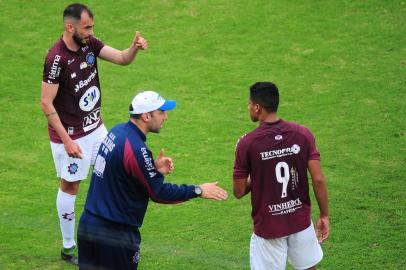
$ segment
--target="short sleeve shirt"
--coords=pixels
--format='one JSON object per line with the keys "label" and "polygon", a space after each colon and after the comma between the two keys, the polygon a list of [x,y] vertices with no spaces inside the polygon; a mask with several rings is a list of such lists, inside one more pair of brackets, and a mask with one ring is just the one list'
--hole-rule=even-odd
{"label": "short sleeve shirt", "polygon": [[[43,73],[43,82],[50,84],[59,84],[58,91],[53,103],[64,127],[73,140],[84,136],[90,133],[103,123],[100,116],[101,100],[101,92],[97,64],[97,58],[104,45],[101,41],[94,37],[91,37],[88,44],[82,47],[75,52],[68,49],[62,38],[51,48],[46,56]],[[58,143],[62,142],[56,132],[51,125],[48,125],[49,134],[51,141]]]}
{"label": "short sleeve shirt", "polygon": [[320,155],[315,144],[315,138],[308,129],[295,123],[280,120],[273,123],[262,122],[259,127],[241,138],[237,144],[236,148],[233,177],[234,181],[251,177],[251,192],[252,214],[255,233],[264,238],[276,238],[289,235],[307,228],[311,223],[311,202],[309,196],[307,169],[308,160],[320,160]]}

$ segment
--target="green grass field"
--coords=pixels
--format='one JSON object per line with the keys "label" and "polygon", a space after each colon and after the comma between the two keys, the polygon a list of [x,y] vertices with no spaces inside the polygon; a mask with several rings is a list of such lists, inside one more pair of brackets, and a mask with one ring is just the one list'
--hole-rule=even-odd
{"label": "green grass field", "polygon": [[[280,116],[286,120],[298,122],[309,127],[315,134],[329,188],[331,236],[323,246],[325,257],[317,269],[404,269],[406,262],[406,136],[406,3],[402,1],[313,1],[309,0],[297,1],[179,1],[86,1],[95,14],[95,32],[98,37],[111,46],[122,49],[129,45],[137,29],[149,40],[149,49],[139,54],[135,63],[125,67],[99,61],[99,70],[103,92],[103,117],[108,128],[128,120],[127,109],[131,99],[140,89],[153,89],[178,102],[177,109],[169,113],[169,119],[160,135],[150,135],[148,143],[155,154],[162,148],[175,160],[175,172],[166,179],[176,183],[199,183],[216,180],[229,192],[229,200],[220,203],[204,200],[194,200],[180,205],[170,206],[151,203],[142,230],[142,255],[139,269],[210,269],[249,269],[249,241],[251,233],[250,202],[249,197],[237,201],[232,195],[232,172],[234,147],[238,137],[256,127],[249,119],[247,111],[248,88],[254,81],[271,80],[279,86],[281,94]],[[61,241],[55,205],[58,184],[50,150],[45,119],[39,105],[43,63],[47,51],[62,34],[62,12],[68,1],[3,1],[0,10],[0,243],[0,269],[76,269],[59,260]],[[77,218],[82,211],[89,181],[85,181],[81,186],[76,206]],[[317,204],[312,214],[317,217]]]}

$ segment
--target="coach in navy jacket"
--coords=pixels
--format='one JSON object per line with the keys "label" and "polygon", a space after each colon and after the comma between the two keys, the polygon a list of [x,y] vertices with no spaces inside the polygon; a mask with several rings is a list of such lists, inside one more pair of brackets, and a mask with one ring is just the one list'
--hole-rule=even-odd
{"label": "coach in navy jacket", "polygon": [[165,157],[162,149],[156,161],[146,144],[146,135],[150,132],[158,133],[167,119],[167,110],[175,109],[176,101],[172,100],[164,100],[158,93],[151,91],[144,91],[135,96],[130,105],[130,121],[117,125],[111,129],[101,146],[97,155],[85,206],[85,210],[81,217],[78,229],[79,269],[137,269],[140,253],[139,248],[141,240],[139,230],[142,225],[150,197],[156,203],[179,203],[197,197],[218,200],[224,200],[228,197],[226,191],[217,186],[217,182],[198,185],[177,185],[164,182],[164,175],[173,172],[173,163],[171,158]]}

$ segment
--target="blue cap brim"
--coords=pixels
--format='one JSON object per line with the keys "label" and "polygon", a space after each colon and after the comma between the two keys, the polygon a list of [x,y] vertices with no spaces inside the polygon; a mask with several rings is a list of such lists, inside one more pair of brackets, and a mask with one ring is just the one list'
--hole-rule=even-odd
{"label": "blue cap brim", "polygon": [[158,109],[164,111],[165,111],[174,109],[176,106],[176,101],[174,100],[166,100],[164,104]]}

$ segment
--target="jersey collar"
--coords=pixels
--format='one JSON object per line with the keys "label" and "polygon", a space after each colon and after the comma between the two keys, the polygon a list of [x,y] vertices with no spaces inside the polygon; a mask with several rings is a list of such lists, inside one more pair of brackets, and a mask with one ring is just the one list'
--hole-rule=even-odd
{"label": "jersey collar", "polygon": [[261,120],[260,125],[261,126],[265,126],[276,125],[280,123],[281,123],[282,119],[280,117],[277,121],[273,122],[262,122]]}
{"label": "jersey collar", "polygon": [[145,135],[133,122],[129,121],[128,120],[128,125],[136,131],[140,137],[144,142],[146,141],[146,137]]}

